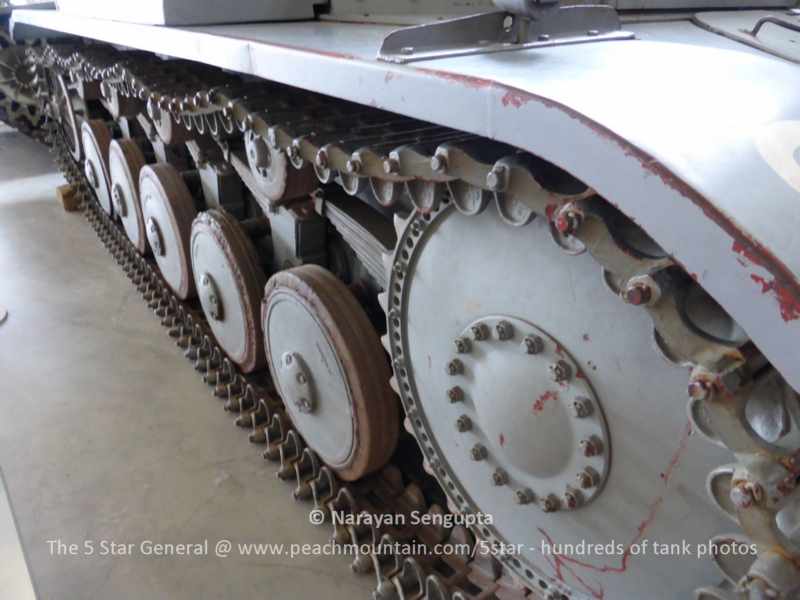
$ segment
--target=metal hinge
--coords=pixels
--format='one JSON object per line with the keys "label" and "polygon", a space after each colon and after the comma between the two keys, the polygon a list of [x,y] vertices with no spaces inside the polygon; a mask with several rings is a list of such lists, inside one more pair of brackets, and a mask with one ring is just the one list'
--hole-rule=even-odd
{"label": "metal hinge", "polygon": [[405,28],[393,32],[385,38],[378,56],[379,60],[402,64],[417,61],[572,44],[635,39],[634,33],[621,30],[618,14],[612,7],[600,5],[572,6],[561,6],[554,2],[539,5],[539,10],[518,14],[502,11],[486,13],[423,25]]}

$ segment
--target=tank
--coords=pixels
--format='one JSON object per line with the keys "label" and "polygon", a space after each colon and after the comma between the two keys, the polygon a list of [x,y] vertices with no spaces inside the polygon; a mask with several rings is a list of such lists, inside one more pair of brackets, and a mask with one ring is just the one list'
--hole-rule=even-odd
{"label": "tank", "polygon": [[334,541],[358,547],[351,568],[375,579],[374,599],[796,599],[800,597],[800,214],[800,10],[772,0],[620,0],[596,6],[546,0],[331,0],[327,2],[233,2],[223,15],[209,3],[154,0],[127,7],[87,0],[61,0],[58,10],[15,10],[11,21],[17,43],[45,39],[25,50],[26,66],[50,144],[98,234],[196,370],[301,501],[332,528]]}

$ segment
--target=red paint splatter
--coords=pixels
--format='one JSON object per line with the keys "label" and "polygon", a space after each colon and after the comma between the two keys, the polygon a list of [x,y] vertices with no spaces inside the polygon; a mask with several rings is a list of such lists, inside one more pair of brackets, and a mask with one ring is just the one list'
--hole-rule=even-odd
{"label": "red paint splatter", "polygon": [[555,352],[560,356],[564,356],[564,349],[560,344],[556,343],[556,347]]}
{"label": "red paint splatter", "polygon": [[552,223],[554,220],[557,209],[558,211],[558,206],[554,204],[548,204],[545,210],[548,221]]}
{"label": "red paint splatter", "polygon": [[744,258],[751,264],[761,266],[763,266],[760,257],[749,247],[738,241],[733,241],[732,251]]}
{"label": "red paint splatter", "polygon": [[556,391],[548,391],[543,394],[534,402],[533,406],[533,410],[534,414],[538,414],[542,412],[545,406],[548,401],[557,401],[559,397],[559,393]]}
{"label": "red paint splatter", "polygon": [[578,370],[576,373],[576,378],[579,379],[586,379],[586,376],[582,370]]}
{"label": "red paint splatter", "polygon": [[687,422],[686,426],[681,437],[680,444],[678,448],[673,455],[666,469],[660,476],[663,481],[665,486],[668,485],[671,478],[676,468],[679,464],[681,458],[687,447],[689,439],[692,434],[692,427],[691,422]]}
{"label": "red paint splatter", "polygon": [[[650,504],[645,518],[638,524],[635,534],[623,552],[618,564],[595,565],[569,556],[554,552],[542,556],[553,569],[555,577],[560,581],[564,582],[564,570],[596,600],[602,600],[604,596],[604,590],[598,581],[592,586],[584,580],[576,571],[582,569],[601,574],[624,574],[628,569],[633,547],[641,543],[647,531],[655,520],[664,501],[663,495],[659,495]],[[680,440],[679,446],[671,458],[666,469],[661,475],[665,488],[669,483],[672,475],[679,464],[688,444],[688,440],[692,433],[691,423],[687,423]],[[551,548],[555,546],[554,541],[546,530],[539,528],[538,530]]]}
{"label": "red paint splatter", "polygon": [[781,286],[774,280],[768,282],[765,278],[752,274],[751,279],[762,287],[762,294],[771,293],[775,295],[779,305],[782,319],[786,322],[788,322],[800,319],[800,302],[790,295],[788,290]]}
{"label": "red paint splatter", "polygon": [[504,434],[501,433],[499,436],[499,443],[501,447],[505,445],[505,441],[506,441]]}
{"label": "red paint splatter", "polygon": [[519,108],[531,101],[533,99],[530,94],[525,93],[517,90],[509,89],[502,98],[501,101],[504,107],[511,106],[515,108]]}

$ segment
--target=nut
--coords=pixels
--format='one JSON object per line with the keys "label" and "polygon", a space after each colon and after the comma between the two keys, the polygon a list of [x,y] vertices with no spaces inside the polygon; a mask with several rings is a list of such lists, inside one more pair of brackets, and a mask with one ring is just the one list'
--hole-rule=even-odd
{"label": "nut", "polygon": [[603,448],[602,442],[594,436],[581,440],[579,444],[583,454],[586,457],[593,457],[602,454]]}
{"label": "nut", "polygon": [[701,379],[694,379],[689,383],[688,392],[689,397],[696,400],[706,400],[710,397],[712,390],[712,385],[707,380]]}
{"label": "nut", "polygon": [[471,344],[469,338],[464,337],[460,337],[455,339],[454,344],[455,342],[456,349],[459,354],[469,353],[471,349]]}
{"label": "nut", "polygon": [[448,374],[452,376],[457,375],[463,373],[464,368],[463,363],[457,358],[450,361],[447,365],[446,370]]}
{"label": "nut", "polygon": [[488,451],[485,446],[481,444],[477,444],[472,447],[470,452],[471,458],[476,461],[482,461],[488,457]]}
{"label": "nut", "polygon": [[502,192],[507,188],[508,182],[508,168],[504,165],[495,165],[491,171],[487,174],[487,187],[493,191],[498,192]]}
{"label": "nut", "polygon": [[579,490],[567,489],[564,494],[564,498],[563,498],[565,506],[572,510],[576,509],[581,505],[583,500],[582,495]]}
{"label": "nut", "polygon": [[463,400],[464,396],[463,390],[459,386],[455,386],[447,390],[447,395],[451,403],[459,402]]}
{"label": "nut", "polygon": [[474,341],[482,341],[487,339],[489,335],[487,325],[480,323],[478,324],[474,325],[470,328]]}
{"label": "nut", "polygon": [[515,490],[515,499],[516,503],[522,505],[529,504],[535,501],[535,495],[533,491],[528,488],[523,488],[525,489]]}
{"label": "nut", "polygon": [[542,500],[542,508],[545,513],[552,513],[558,511],[560,507],[560,502],[558,498],[554,495],[550,495]]}
{"label": "nut", "polygon": [[472,430],[472,422],[470,418],[466,415],[461,415],[456,421],[456,428],[458,432],[463,433]]}
{"label": "nut", "polygon": [[598,478],[596,474],[593,469],[587,468],[576,476],[576,479],[580,488],[585,489],[589,489],[595,486],[597,482]]}
{"label": "nut", "polygon": [[535,355],[541,353],[544,349],[544,342],[542,338],[538,336],[526,336],[523,340],[522,345],[524,349],[527,354]]}
{"label": "nut", "polygon": [[575,417],[580,418],[586,418],[592,415],[593,410],[593,406],[591,402],[588,398],[582,397],[578,397],[573,403],[573,413]]}
{"label": "nut", "polygon": [[502,486],[507,484],[509,480],[509,477],[506,471],[500,468],[498,468],[493,472],[492,477],[493,484],[496,486]]}
{"label": "nut", "polygon": [[572,368],[565,360],[559,360],[559,361],[550,365],[549,369],[552,379],[557,383],[563,383],[569,381],[572,376]]}
{"label": "nut", "polygon": [[436,172],[443,174],[447,172],[448,166],[447,159],[445,155],[441,154],[435,154],[431,159],[431,169]]}
{"label": "nut", "polygon": [[583,222],[583,216],[582,212],[572,205],[567,205],[560,210],[554,220],[554,226],[558,232],[565,236],[570,236],[575,234],[580,228]]}
{"label": "nut", "polygon": [[509,322],[504,320],[499,322],[498,322],[495,328],[499,339],[503,341],[508,340],[512,338],[514,334],[514,330],[513,325]]}

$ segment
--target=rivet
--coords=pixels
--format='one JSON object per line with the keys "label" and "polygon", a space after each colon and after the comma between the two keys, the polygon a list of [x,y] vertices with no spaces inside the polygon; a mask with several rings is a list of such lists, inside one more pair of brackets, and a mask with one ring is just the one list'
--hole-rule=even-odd
{"label": "rivet", "polygon": [[581,440],[579,444],[583,454],[586,457],[593,457],[602,454],[603,450],[602,442],[593,435],[589,438]]}
{"label": "rivet", "polygon": [[565,360],[560,360],[549,366],[551,377],[556,383],[563,383],[569,381],[572,376],[572,368]]}
{"label": "rivet", "polygon": [[472,430],[472,422],[470,418],[466,415],[461,415],[456,421],[456,428],[458,432],[463,433]]}
{"label": "rivet", "polygon": [[573,413],[575,417],[580,418],[586,418],[592,415],[593,410],[593,406],[591,402],[588,398],[582,397],[578,397],[573,403]]}
{"label": "rivet", "polygon": [[489,335],[487,325],[480,323],[478,324],[474,325],[470,328],[474,341],[482,341],[487,339]]}
{"label": "rivet", "polygon": [[529,504],[535,501],[535,495],[533,491],[528,488],[524,488],[515,491],[515,499],[516,503],[522,505]]}
{"label": "rivet", "polygon": [[447,172],[448,167],[447,158],[442,154],[435,154],[431,159],[431,169],[436,172],[443,174]]}
{"label": "rivet", "polygon": [[551,494],[542,500],[542,508],[545,513],[552,513],[558,511],[560,507],[560,503],[559,499],[555,496]]}
{"label": "rivet", "polygon": [[541,353],[544,349],[544,342],[542,338],[538,336],[526,336],[523,340],[522,345],[524,349],[527,354],[535,355]]}
{"label": "rivet", "polygon": [[502,486],[507,484],[509,480],[509,477],[506,471],[500,468],[498,468],[493,472],[492,477],[493,484],[496,486]]}
{"label": "rivet", "polygon": [[455,339],[454,344],[455,342],[456,349],[459,354],[469,353],[471,349],[471,344],[469,339],[464,337],[460,337]]}
{"label": "rivet", "polygon": [[476,461],[482,461],[488,457],[488,451],[485,446],[481,444],[477,444],[472,447],[470,452],[471,458]]}
{"label": "rivet", "polygon": [[451,403],[459,402],[463,400],[464,396],[463,390],[459,386],[455,386],[447,390],[447,396]]}
{"label": "rivet", "polygon": [[514,334],[514,330],[513,325],[509,322],[504,320],[497,323],[495,329],[500,340],[504,341],[508,340],[512,338]]}
{"label": "rivet", "polygon": [[499,164],[494,166],[487,176],[487,187],[491,190],[497,192],[501,192],[505,190],[507,186],[507,181],[508,167]]}
{"label": "rivet", "polygon": [[458,359],[454,359],[447,363],[446,370],[448,374],[452,376],[457,375],[463,373],[463,363]]}

